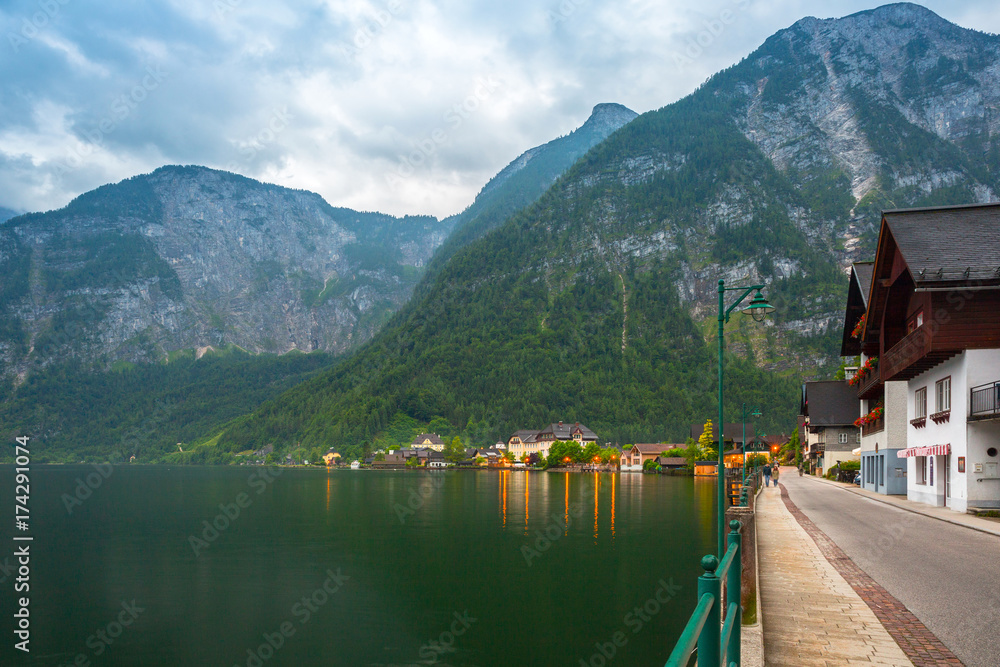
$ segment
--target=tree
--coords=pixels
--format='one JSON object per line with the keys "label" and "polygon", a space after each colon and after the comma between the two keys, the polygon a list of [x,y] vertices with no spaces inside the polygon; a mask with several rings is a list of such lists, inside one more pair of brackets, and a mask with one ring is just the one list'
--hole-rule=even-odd
{"label": "tree", "polygon": [[601,463],[606,465],[620,460],[621,452],[615,448],[609,447],[602,450],[600,456]]}
{"label": "tree", "polygon": [[446,459],[452,463],[456,463],[466,460],[466,452],[460,437],[455,435],[449,444],[447,444],[443,452]]}
{"label": "tree", "polygon": [[793,448],[796,466],[800,466],[802,462],[802,450],[799,435],[799,429],[796,427],[793,431],[789,444],[790,447]]}
{"label": "tree", "polygon": [[563,460],[569,456],[567,450],[567,443],[560,441],[555,441],[549,448],[546,462],[549,467],[558,467],[566,465],[567,461]]}
{"label": "tree", "polygon": [[507,461],[510,462],[514,462],[515,460],[515,456],[512,452],[504,450],[502,454],[502,458]]}
{"label": "tree", "polygon": [[684,457],[686,452],[685,448],[673,448],[661,452],[661,456],[668,457]]}
{"label": "tree", "polygon": [[475,462],[477,466],[481,466],[487,463],[487,459],[482,456],[478,456],[475,458]]}
{"label": "tree", "polygon": [[755,469],[768,463],[768,457],[766,454],[756,453],[748,454],[746,464],[747,469]]}
{"label": "tree", "polygon": [[698,442],[700,453],[704,460],[718,460],[719,451],[718,453],[717,443],[713,437],[713,425],[710,418],[705,424],[703,432]]}
{"label": "tree", "polygon": [[603,449],[595,442],[591,442],[582,450],[581,457],[584,463],[594,463],[596,458],[598,462]]}
{"label": "tree", "polygon": [[444,439],[453,434],[454,428],[449,420],[440,416],[435,416],[430,422],[427,427],[427,432],[438,434]]}
{"label": "tree", "polygon": [[699,459],[700,453],[700,449],[698,444],[694,439],[689,437],[686,443],[686,447],[684,451],[684,457],[686,461],[686,467],[690,470],[694,469],[695,462]]}

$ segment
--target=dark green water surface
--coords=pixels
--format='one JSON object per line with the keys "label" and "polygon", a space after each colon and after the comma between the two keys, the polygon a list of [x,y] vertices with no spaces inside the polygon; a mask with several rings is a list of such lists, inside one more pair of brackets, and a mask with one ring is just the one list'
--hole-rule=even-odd
{"label": "dark green water surface", "polygon": [[[29,532],[14,529],[14,472],[10,466],[0,472],[0,613],[0,664],[51,665],[385,666],[394,665],[662,665],[694,606],[700,557],[714,549],[713,481],[658,476],[477,471],[421,472],[198,467],[116,467],[105,479],[91,466],[32,467]],[[30,655],[15,651],[15,583],[14,534],[30,536]]]}

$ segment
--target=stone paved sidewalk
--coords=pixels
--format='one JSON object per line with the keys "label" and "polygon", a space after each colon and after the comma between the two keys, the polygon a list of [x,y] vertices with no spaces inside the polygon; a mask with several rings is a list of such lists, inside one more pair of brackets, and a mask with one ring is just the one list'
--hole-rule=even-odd
{"label": "stone paved sidewalk", "polygon": [[868,606],[886,630],[916,667],[962,667],[962,663],[955,654],[942,643],[908,608],[865,572],[791,501],[786,488],[782,484],[781,497],[786,508],[797,521],[801,528],[811,537],[821,553]]}
{"label": "stone paved sidewalk", "polygon": [[866,603],[828,561],[819,548],[784,505],[778,488],[770,487],[763,490],[757,501],[758,543],[760,568],[760,595],[762,610],[765,662],[767,666],[826,667],[859,664],[870,664],[909,667],[913,665]]}

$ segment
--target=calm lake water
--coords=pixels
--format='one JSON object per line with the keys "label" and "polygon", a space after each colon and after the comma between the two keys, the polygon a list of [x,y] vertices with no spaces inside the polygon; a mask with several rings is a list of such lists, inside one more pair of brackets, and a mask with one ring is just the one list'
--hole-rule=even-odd
{"label": "calm lake water", "polygon": [[[607,665],[662,665],[694,606],[700,557],[714,548],[714,481],[660,476],[469,471],[439,472],[340,471],[217,467],[118,467],[104,480],[92,466],[33,467],[31,493],[31,652],[28,657],[13,650],[14,576],[0,569],[1,663],[35,665],[199,665],[494,666],[603,664],[597,650],[615,651]],[[13,561],[13,468],[0,467],[0,566]],[[89,475],[93,491],[79,504],[66,505]]]}

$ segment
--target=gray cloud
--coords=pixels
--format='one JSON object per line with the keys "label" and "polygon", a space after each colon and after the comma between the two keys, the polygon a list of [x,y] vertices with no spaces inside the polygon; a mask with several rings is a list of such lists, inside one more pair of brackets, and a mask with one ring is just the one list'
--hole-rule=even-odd
{"label": "gray cloud", "polygon": [[[697,5],[641,0],[513,0],[504,4],[450,0],[390,0],[263,3],[259,0],[172,1],[89,3],[78,0],[14,0],[0,10],[0,205],[29,211],[60,207],[80,192],[170,163],[202,164],[285,185],[317,191],[334,205],[397,213],[453,214],[466,206],[488,178],[524,150],[579,127],[597,102],[620,102],[640,112],[661,107],[690,92],[711,74],[739,60],[774,32],[807,15],[839,16],[875,6],[851,1],[821,3],[790,0],[708,0]],[[982,30],[1000,31],[1000,15],[987,0],[938,1],[927,5],[949,20]],[[684,51],[701,32],[717,25],[726,11],[725,32],[690,58]],[[405,178],[394,178],[407,159],[415,162]],[[475,96],[483,81],[492,81],[488,95]]]}

